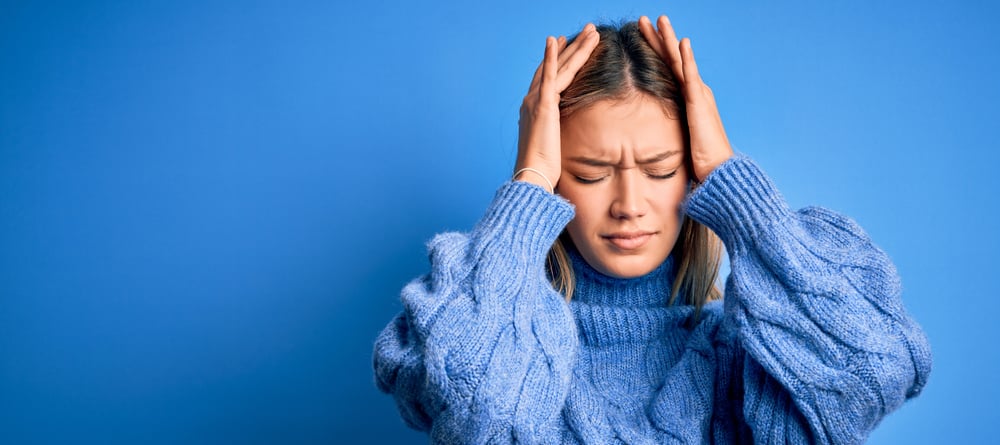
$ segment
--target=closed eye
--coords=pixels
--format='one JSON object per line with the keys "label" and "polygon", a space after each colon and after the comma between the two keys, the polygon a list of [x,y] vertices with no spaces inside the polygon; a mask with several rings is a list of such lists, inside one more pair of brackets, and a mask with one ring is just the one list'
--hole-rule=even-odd
{"label": "closed eye", "polygon": [[[592,178],[586,178],[574,175],[574,179],[578,182],[584,184],[593,184],[599,182],[604,179],[604,177]],[[674,171],[663,175],[647,174],[650,178],[660,180],[664,180],[669,179],[675,176],[678,170],[674,170]]]}
{"label": "closed eye", "polygon": [[674,176],[675,176],[678,171],[679,170],[674,170],[674,171],[664,175],[657,175],[649,174],[650,177],[656,179],[664,179],[662,180],[668,179]]}
{"label": "closed eye", "polygon": [[578,176],[574,175],[574,179],[578,182],[584,184],[593,184],[598,182],[602,180],[604,178],[603,177],[591,179],[585,178]]}

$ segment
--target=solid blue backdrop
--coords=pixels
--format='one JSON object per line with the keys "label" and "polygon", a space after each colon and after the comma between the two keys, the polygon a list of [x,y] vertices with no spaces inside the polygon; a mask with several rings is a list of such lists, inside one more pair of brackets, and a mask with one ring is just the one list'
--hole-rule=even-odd
{"label": "solid blue backdrop", "polygon": [[404,427],[391,398],[376,391],[371,370],[372,340],[398,310],[401,286],[429,268],[423,244],[437,231],[470,229],[514,166],[519,107],[548,35],[573,34],[588,21],[604,22],[667,13],[681,36],[690,36],[702,76],[713,89],[731,142],[762,165],[794,208],[819,204],[851,216],[892,256],[902,277],[905,305],[928,333],[935,356],[926,392],[887,417],[871,437],[871,444],[991,442],[997,415],[1000,324],[990,256],[998,251],[996,122],[999,12],[989,2],[607,2],[583,1],[421,4],[417,2],[75,2],[64,4],[6,1],[0,4],[0,443],[420,443],[425,437]]}

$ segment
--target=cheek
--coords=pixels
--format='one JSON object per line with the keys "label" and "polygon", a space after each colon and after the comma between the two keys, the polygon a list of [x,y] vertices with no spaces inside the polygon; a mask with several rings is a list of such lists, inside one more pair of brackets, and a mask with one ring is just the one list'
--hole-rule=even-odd
{"label": "cheek", "polygon": [[655,196],[659,197],[658,202],[669,204],[671,207],[679,205],[686,197],[688,193],[688,179],[683,175],[679,175],[666,183],[661,183],[654,186],[655,192]]}
{"label": "cheek", "polygon": [[556,188],[556,193],[566,199],[578,209],[584,206],[586,206],[591,199],[587,199],[593,194],[588,193],[587,189],[579,184],[572,182],[572,179],[565,178],[566,174],[564,173]]}
{"label": "cheek", "polygon": [[656,208],[655,212],[664,224],[669,225],[678,225],[683,218],[683,214],[682,205],[687,197],[687,183],[678,181],[677,182],[657,188],[655,204]]}
{"label": "cheek", "polygon": [[574,205],[575,215],[570,224],[579,228],[591,225],[603,214],[592,196],[581,195],[572,197],[564,196]]}
{"label": "cheek", "polygon": [[558,194],[569,201],[574,206],[575,212],[575,216],[568,224],[566,228],[575,241],[588,232],[590,232],[603,214],[599,206],[599,199],[592,190],[588,190],[578,185],[571,184],[567,186],[561,185],[558,188]]}

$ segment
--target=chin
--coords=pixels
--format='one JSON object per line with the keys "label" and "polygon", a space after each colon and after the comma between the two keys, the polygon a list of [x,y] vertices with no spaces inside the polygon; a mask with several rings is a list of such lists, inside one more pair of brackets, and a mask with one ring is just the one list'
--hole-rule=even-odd
{"label": "chin", "polygon": [[651,258],[645,257],[629,256],[631,257],[605,259],[602,263],[602,273],[617,278],[626,279],[640,277],[652,272],[661,263],[655,261]]}

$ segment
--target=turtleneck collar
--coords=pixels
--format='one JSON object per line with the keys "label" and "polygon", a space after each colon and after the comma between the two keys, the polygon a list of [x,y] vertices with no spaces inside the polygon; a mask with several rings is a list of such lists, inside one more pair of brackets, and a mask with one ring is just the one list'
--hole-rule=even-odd
{"label": "turtleneck collar", "polygon": [[584,344],[602,346],[627,343],[632,344],[647,344],[658,339],[679,339],[676,333],[687,329],[684,324],[695,308],[691,305],[685,305],[680,295],[674,305],[667,306],[676,272],[675,259],[672,254],[651,272],[639,277],[624,279],[604,275],[589,265],[576,248],[570,242],[564,244],[574,270],[576,286],[570,304],[577,322],[580,337]]}
{"label": "turtleneck collar", "polygon": [[[575,246],[571,243],[566,243],[566,250],[574,270],[576,285],[572,299],[577,302],[599,306],[618,306],[642,308],[667,306],[676,272],[674,265],[674,254],[670,255],[658,266],[646,275],[632,278],[619,278],[606,275],[593,268],[582,256]],[[679,295],[675,305],[683,304]]]}

